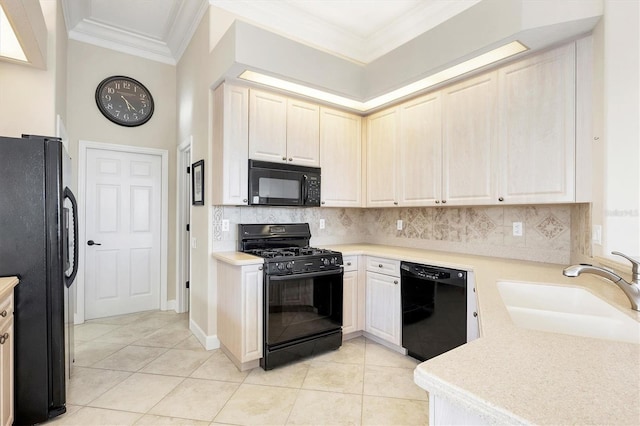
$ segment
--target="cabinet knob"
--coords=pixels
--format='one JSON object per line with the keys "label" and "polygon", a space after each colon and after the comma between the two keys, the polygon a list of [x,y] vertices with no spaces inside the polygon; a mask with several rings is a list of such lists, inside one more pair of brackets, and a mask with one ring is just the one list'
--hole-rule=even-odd
{"label": "cabinet knob", "polygon": [[263,270],[263,266],[259,266],[258,269],[258,270],[262,271]]}
{"label": "cabinet knob", "polygon": [[347,262],[347,266],[351,266],[351,262]]}
{"label": "cabinet knob", "polygon": [[3,344],[8,340],[9,336],[8,332],[6,332],[1,336],[0,337],[0,344]]}
{"label": "cabinet knob", "polygon": [[321,204],[324,205],[325,205],[325,201],[322,201]]}
{"label": "cabinet knob", "polygon": [[379,264],[378,267],[381,268],[384,266],[381,264]]}
{"label": "cabinet knob", "polygon": [[7,310],[3,310],[0,314],[0,316],[4,318],[5,317],[6,317],[8,313]]}
{"label": "cabinet knob", "polygon": [[282,157],[282,160],[285,161],[288,159],[286,157]]}
{"label": "cabinet knob", "polygon": [[478,313],[477,312],[473,312],[473,316],[476,317],[478,316]]}
{"label": "cabinet knob", "polygon": [[291,162],[294,160],[291,158],[289,158],[288,161]]}
{"label": "cabinet knob", "polygon": [[242,203],[246,203],[249,201],[246,199],[241,200],[244,202]]}
{"label": "cabinet knob", "polygon": [[503,197],[499,197],[498,200],[499,202],[503,202],[504,200],[504,198]]}
{"label": "cabinet knob", "polygon": [[447,201],[446,200],[442,200],[442,204],[446,204]]}
{"label": "cabinet knob", "polygon": [[440,204],[440,200],[435,200],[435,204]]}
{"label": "cabinet knob", "polygon": [[394,284],[398,285],[397,284],[400,282],[398,280],[394,280]]}
{"label": "cabinet knob", "polygon": [[392,204],[397,205],[398,205],[398,202],[395,202]]}

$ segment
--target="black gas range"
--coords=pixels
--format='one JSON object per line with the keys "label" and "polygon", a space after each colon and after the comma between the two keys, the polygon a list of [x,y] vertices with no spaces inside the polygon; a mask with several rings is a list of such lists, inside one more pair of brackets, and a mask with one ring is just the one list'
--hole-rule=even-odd
{"label": "black gas range", "polygon": [[340,252],[308,246],[311,236],[308,222],[285,224],[238,224],[238,245],[240,251],[264,258],[264,307],[263,311],[264,335],[263,357],[259,365],[266,370],[315,354],[340,347],[342,342],[343,274],[343,258]]}

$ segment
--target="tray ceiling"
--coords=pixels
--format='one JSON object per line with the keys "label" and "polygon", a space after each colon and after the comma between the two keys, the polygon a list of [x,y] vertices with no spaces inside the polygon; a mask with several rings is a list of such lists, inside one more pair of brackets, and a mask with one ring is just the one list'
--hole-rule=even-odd
{"label": "tray ceiling", "polygon": [[296,0],[62,0],[69,38],[175,65],[180,58],[209,4],[213,6],[211,13],[231,14],[233,18],[249,22],[296,40],[361,63],[368,63],[475,4],[477,0]]}

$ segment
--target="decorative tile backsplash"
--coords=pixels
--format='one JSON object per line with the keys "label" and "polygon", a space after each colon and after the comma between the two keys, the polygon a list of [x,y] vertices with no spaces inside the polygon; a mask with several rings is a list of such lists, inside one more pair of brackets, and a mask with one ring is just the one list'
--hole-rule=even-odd
{"label": "decorative tile backsplash", "polygon": [[[584,255],[590,255],[590,233],[587,237],[585,230],[590,228],[590,205],[586,204],[569,205],[421,208],[360,209],[328,208],[231,207],[213,206],[213,232],[214,250],[235,250],[237,245],[237,223],[274,223],[309,222],[311,229],[313,245],[319,245],[363,242],[420,248],[535,261],[569,264],[572,251],[577,251]],[[523,236],[513,236],[512,222],[522,222]],[[230,220],[229,232],[222,232],[222,219]],[[397,220],[403,220],[403,230],[397,230]],[[319,229],[320,218],[325,220],[325,229]]]}

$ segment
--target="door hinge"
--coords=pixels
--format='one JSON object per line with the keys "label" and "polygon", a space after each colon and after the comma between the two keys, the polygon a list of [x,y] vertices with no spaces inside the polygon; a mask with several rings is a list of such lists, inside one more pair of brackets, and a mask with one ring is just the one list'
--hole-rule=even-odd
{"label": "door hinge", "polygon": [[189,289],[190,287],[190,282],[188,281],[186,281],[186,288]]}
{"label": "door hinge", "polygon": [[186,226],[186,231],[189,232],[190,230],[190,226],[188,223]]}
{"label": "door hinge", "polygon": [[187,170],[187,174],[190,174],[190,168],[188,165]]}

